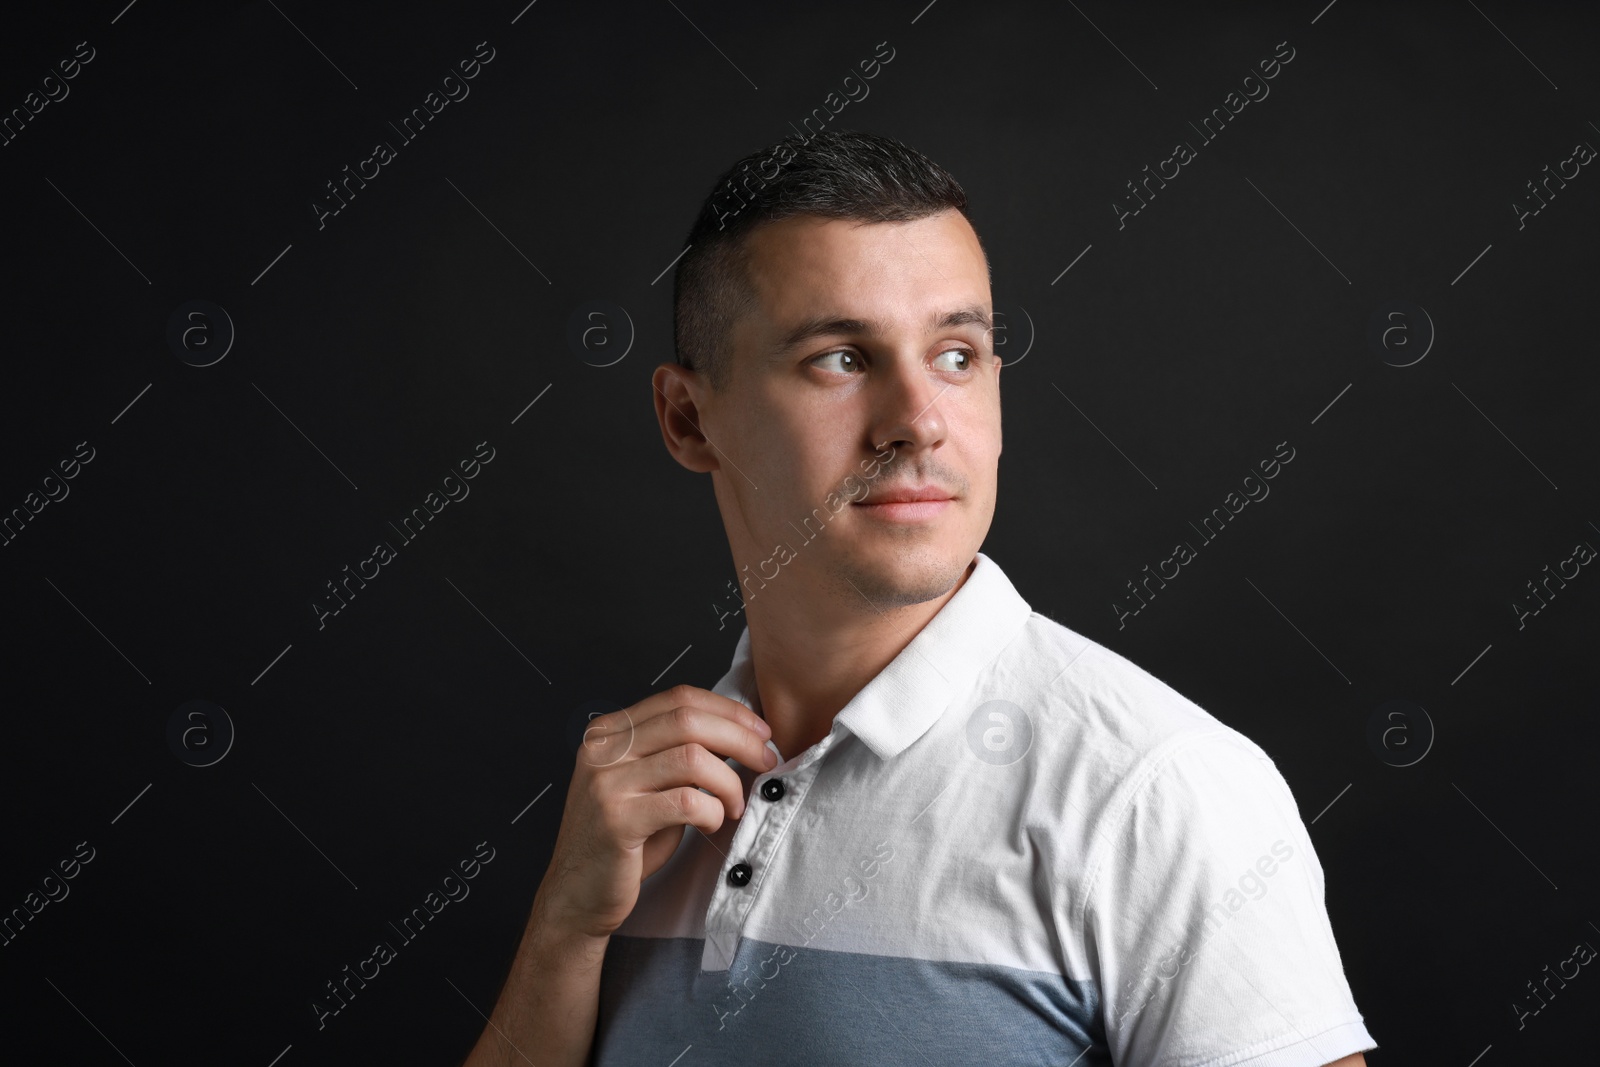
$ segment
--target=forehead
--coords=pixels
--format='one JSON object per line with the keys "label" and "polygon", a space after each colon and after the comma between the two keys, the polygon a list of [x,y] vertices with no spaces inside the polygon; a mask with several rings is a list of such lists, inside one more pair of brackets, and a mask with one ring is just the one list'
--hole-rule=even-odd
{"label": "forehead", "polygon": [[962,214],[954,209],[919,219],[900,222],[863,222],[802,215],[759,226],[747,239],[747,262],[751,284],[764,318],[775,326],[825,311],[869,310],[888,301],[895,307],[877,307],[878,317],[891,317],[894,310],[920,318],[926,307],[960,301],[986,303],[989,291],[987,265],[975,232]]}

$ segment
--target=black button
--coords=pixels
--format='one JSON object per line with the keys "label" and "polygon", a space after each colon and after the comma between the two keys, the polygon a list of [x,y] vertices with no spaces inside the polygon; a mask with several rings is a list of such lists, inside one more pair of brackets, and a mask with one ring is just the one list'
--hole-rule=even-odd
{"label": "black button", "polygon": [[752,873],[752,869],[749,864],[741,862],[729,869],[727,876],[727,883],[736,887],[741,887],[748,884]]}
{"label": "black button", "polygon": [[785,788],[781,779],[777,778],[765,780],[761,787],[761,796],[768,801],[778,801],[784,796]]}

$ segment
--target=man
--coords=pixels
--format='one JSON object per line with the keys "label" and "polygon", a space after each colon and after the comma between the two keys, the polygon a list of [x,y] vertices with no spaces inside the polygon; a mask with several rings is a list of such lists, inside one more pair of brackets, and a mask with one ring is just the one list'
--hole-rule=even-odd
{"label": "man", "polygon": [[1261,749],[1122,657],[1031,611],[995,562],[979,551],[992,520],[1002,436],[988,264],[955,179],[917,152],[884,137],[831,131],[740,161],[703,206],[675,278],[677,362],[656,368],[654,405],[668,452],[688,470],[709,473],[747,607],[731,669],[712,691],[681,685],[594,720],[578,755],[553,855],[503,993],[468,1065],[914,1064],[1359,1066],[1373,1043],[1351,998],[1323,904],[1323,874],[1287,786]]}

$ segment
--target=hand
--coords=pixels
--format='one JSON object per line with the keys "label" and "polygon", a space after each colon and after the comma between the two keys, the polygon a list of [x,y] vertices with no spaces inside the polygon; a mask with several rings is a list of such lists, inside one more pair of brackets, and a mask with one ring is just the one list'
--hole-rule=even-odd
{"label": "hand", "polygon": [[709,836],[728,818],[742,818],[745,802],[743,782],[725,757],[759,771],[774,768],[778,758],[766,745],[771,728],[743,704],[701,688],[681,684],[590,722],[580,747],[550,865],[536,897],[535,908],[561,932],[604,938],[615,931],[636,906],[641,882],[665,864],[680,843],[687,826],[693,825]]}

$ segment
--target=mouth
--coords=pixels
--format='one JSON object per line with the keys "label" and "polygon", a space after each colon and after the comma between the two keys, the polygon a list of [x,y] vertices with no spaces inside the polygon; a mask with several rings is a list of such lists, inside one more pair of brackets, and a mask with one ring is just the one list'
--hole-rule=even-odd
{"label": "mouth", "polygon": [[918,489],[893,490],[873,495],[852,505],[867,516],[888,521],[906,523],[927,522],[937,517],[953,504],[954,498],[949,492],[935,487],[926,487]]}

